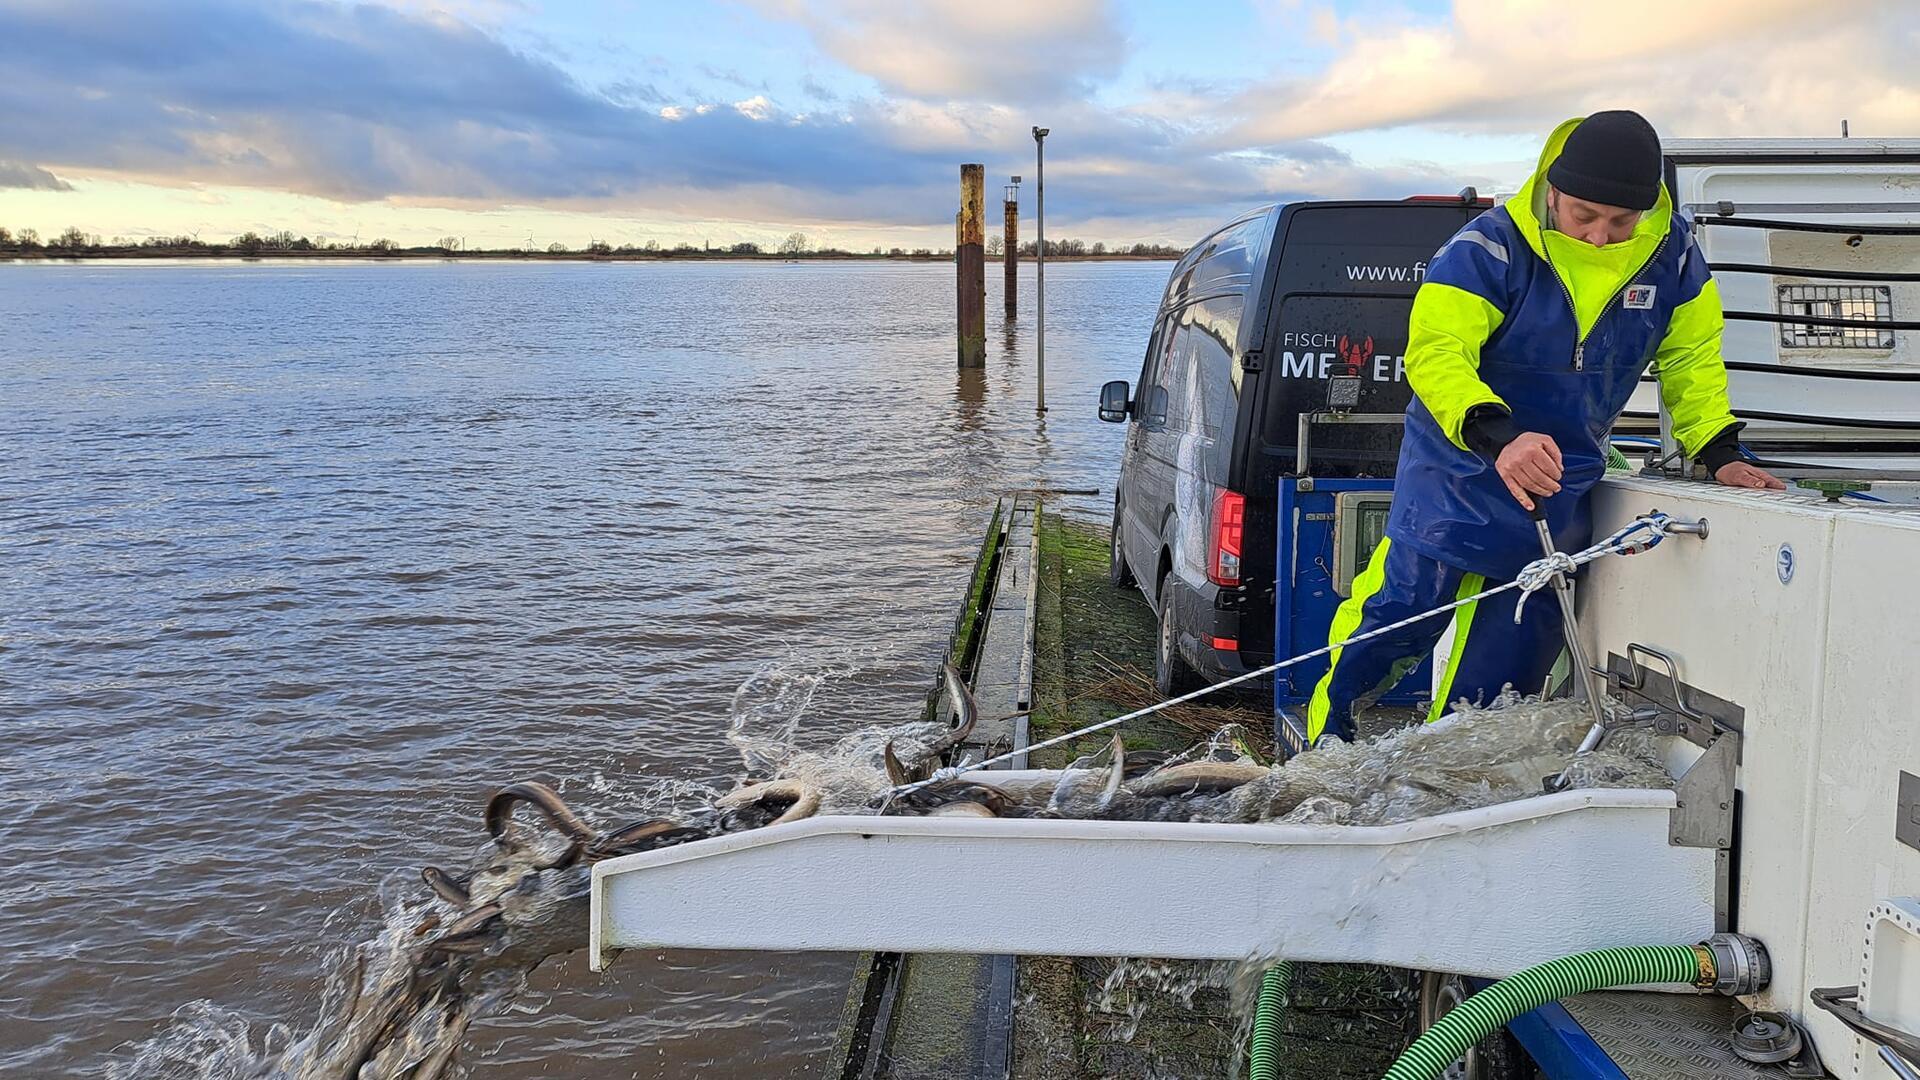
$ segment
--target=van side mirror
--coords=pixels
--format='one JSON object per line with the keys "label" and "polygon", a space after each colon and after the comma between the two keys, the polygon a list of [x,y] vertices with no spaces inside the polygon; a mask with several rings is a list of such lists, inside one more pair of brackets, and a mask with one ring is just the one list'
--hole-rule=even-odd
{"label": "van side mirror", "polygon": [[1114,423],[1125,422],[1132,410],[1132,403],[1129,398],[1129,383],[1124,380],[1114,380],[1103,384],[1100,393],[1098,415],[1100,420]]}

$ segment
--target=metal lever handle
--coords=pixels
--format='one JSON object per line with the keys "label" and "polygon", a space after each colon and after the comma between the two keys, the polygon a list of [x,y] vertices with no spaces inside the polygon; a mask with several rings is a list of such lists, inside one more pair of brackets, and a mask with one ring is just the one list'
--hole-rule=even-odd
{"label": "metal lever handle", "polygon": [[[1692,719],[1704,721],[1709,719],[1687,704],[1678,672],[1676,659],[1668,652],[1640,643],[1628,643],[1628,657],[1630,661],[1637,653],[1663,662],[1667,670],[1677,706],[1682,715]],[[1636,676],[1636,681],[1628,687],[1638,692],[1644,684],[1644,676]]]}
{"label": "metal lever handle", "polygon": [[[1593,723],[1578,749],[1580,753],[1589,752],[1598,747],[1607,734],[1605,708],[1600,693],[1595,687],[1590,672],[1591,666],[1578,635],[1572,596],[1572,581],[1567,573],[1561,572],[1554,575],[1553,586],[1560,609],[1564,642],[1571,662],[1571,675],[1580,700],[1587,706]],[[1535,525],[1544,557],[1552,558],[1556,551],[1546,512],[1546,497],[1535,495],[1529,513]],[[1564,785],[1564,772],[1551,780],[1552,790]]]}
{"label": "metal lever handle", "polygon": [[1820,988],[1810,991],[1810,997],[1815,1005],[1830,1013],[1855,1033],[1876,1044],[1890,1049],[1901,1057],[1911,1060],[1920,1060],[1920,1040],[1906,1032],[1880,1023],[1866,1016],[1857,1007],[1859,990],[1857,986]]}

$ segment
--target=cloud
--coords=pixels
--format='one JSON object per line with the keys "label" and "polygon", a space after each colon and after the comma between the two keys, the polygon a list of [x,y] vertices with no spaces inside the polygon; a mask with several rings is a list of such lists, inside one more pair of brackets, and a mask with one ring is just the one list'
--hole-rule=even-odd
{"label": "cloud", "polygon": [[71,185],[44,169],[22,162],[0,159],[0,190],[8,188],[53,191],[72,191]]}
{"label": "cloud", "polygon": [[[1048,96],[1048,224],[1131,221],[1130,235],[1190,239],[1207,222],[1270,201],[1312,196],[1392,197],[1486,181],[1418,161],[1371,168],[1301,130],[1267,129],[1252,143],[1218,138],[1239,117],[1234,87],[1204,83],[1166,84],[1135,105],[1115,108],[1081,92],[1121,58],[1125,44],[1107,5],[982,2],[977,26],[959,3],[922,2],[901,15],[877,2],[843,0],[835,10],[862,16],[826,33],[899,94],[854,96],[802,86],[791,103],[772,88],[737,100],[662,93],[666,71],[585,87],[552,61],[511,48],[495,31],[439,10],[290,0],[179,0],[164,7],[128,0],[72,5],[39,0],[0,0],[0,38],[9,41],[10,77],[0,81],[0,158],[102,177],[283,191],[338,200],[482,211],[510,207],[766,224],[770,228],[947,227],[957,200],[959,162],[984,161],[993,177],[1033,171],[1030,100]],[[910,35],[916,50],[952,53],[922,71],[915,50],[865,54]],[[907,16],[932,20],[914,30]]]}
{"label": "cloud", "polygon": [[819,102],[831,104],[840,101],[840,95],[818,82],[812,75],[804,75],[801,82],[802,92],[809,98]]}
{"label": "cloud", "polygon": [[762,122],[769,121],[774,115],[775,105],[765,95],[756,95],[750,98],[733,103],[733,108],[741,115],[751,120]]}
{"label": "cloud", "polygon": [[1414,124],[1442,125],[1471,130],[1539,130],[1567,116],[1609,107],[1640,107],[1667,134],[1837,134],[1841,116],[1861,117],[1883,133],[1906,133],[1920,123],[1920,100],[1914,92],[1909,59],[1920,40],[1920,10],[1905,0],[1835,0],[1811,7],[1800,0],[1614,0],[1602,9],[1576,16],[1561,0],[1456,0],[1444,22],[1370,10],[1364,19],[1329,22],[1322,8],[1315,23],[1336,42],[1336,53],[1320,70],[1262,81],[1217,109],[1221,145],[1252,145]]}
{"label": "cloud", "polygon": [[[940,102],[917,97],[849,99],[796,112],[765,92],[739,101],[665,102],[651,83],[629,83],[610,93],[587,89],[550,62],[513,50],[488,32],[451,17],[376,6],[188,0],[161,8],[132,0],[66,5],[0,0],[0,35],[11,41],[12,77],[0,84],[0,157],[133,177],[275,189],[347,201],[402,199],[472,207],[528,204],[678,212],[763,221],[937,223],[951,219],[961,161],[986,161],[995,173],[1028,172],[1033,150],[1028,117],[1012,106]],[[1118,112],[1075,99],[1048,108],[1057,134],[1049,143],[1050,218],[1130,217],[1152,220],[1236,210],[1343,179],[1359,191],[1398,194],[1418,169],[1371,173],[1310,139],[1274,142],[1255,155],[1195,152],[1190,129],[1162,117]],[[1015,30],[1079,29],[1101,41],[1106,11],[1090,3],[1032,15],[1045,5],[986,4]],[[950,66],[924,87],[995,85],[963,66]],[[1069,63],[1052,70],[1059,87],[1093,69]],[[960,9],[936,5],[945,19]]]}
{"label": "cloud", "polygon": [[722,186],[784,176],[803,186],[821,175],[845,176],[914,167],[920,155],[891,149],[857,126],[828,119],[766,126],[775,105],[762,95],[733,108],[667,106],[647,83],[622,86],[617,99],[581,87],[555,65],[515,51],[466,22],[381,7],[195,0],[159,7],[127,0],[79,5],[0,2],[0,34],[16,52],[0,91],[0,156],[137,175],[266,187],[353,201],[404,195],[506,200],[608,195],[654,185]]}
{"label": "cloud", "polygon": [[630,79],[615,80],[603,88],[603,92],[608,99],[618,104],[627,105],[665,105],[669,100],[654,84]]}
{"label": "cloud", "polygon": [[699,64],[697,70],[708,79],[729,84],[742,89],[760,91],[765,91],[770,89],[765,78],[756,80],[747,77],[732,69],[722,69],[709,64]]}
{"label": "cloud", "polygon": [[1082,95],[1094,80],[1116,73],[1127,56],[1127,44],[1116,9],[1105,0],[762,0],[761,10],[800,23],[823,52],[893,92],[927,100],[959,99],[1010,102],[1054,101]]}

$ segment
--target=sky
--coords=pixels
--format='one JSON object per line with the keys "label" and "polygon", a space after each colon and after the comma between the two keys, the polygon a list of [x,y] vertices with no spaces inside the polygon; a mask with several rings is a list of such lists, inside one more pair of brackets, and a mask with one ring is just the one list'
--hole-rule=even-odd
{"label": "sky", "polygon": [[1904,0],[1613,0],[1593,6],[1536,0],[772,0],[0,0],[0,225],[50,236],[71,225],[107,238],[186,234],[220,241],[247,230],[414,244],[459,235],[469,247],[774,242],[794,231],[839,248],[951,247],[961,162],[985,163],[991,202],[1011,174],[1025,175],[1022,204],[1031,208],[1035,125],[1045,126],[1048,235],[1118,242],[1190,243],[1238,211],[1280,200],[1512,189],[1530,171],[1540,140],[1559,120],[1605,108],[1638,108],[1668,137],[1837,136],[1843,118],[1856,136],[1920,136],[1920,1]]}

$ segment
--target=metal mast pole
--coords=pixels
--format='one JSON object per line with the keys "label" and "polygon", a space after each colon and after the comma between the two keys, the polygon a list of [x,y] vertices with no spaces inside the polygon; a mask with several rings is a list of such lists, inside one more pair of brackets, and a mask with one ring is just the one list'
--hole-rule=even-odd
{"label": "metal mast pole", "polygon": [[1031,129],[1036,142],[1036,357],[1037,383],[1037,413],[1046,412],[1044,378],[1044,313],[1045,309],[1044,290],[1045,241],[1044,236],[1044,139],[1051,130],[1035,126]]}

